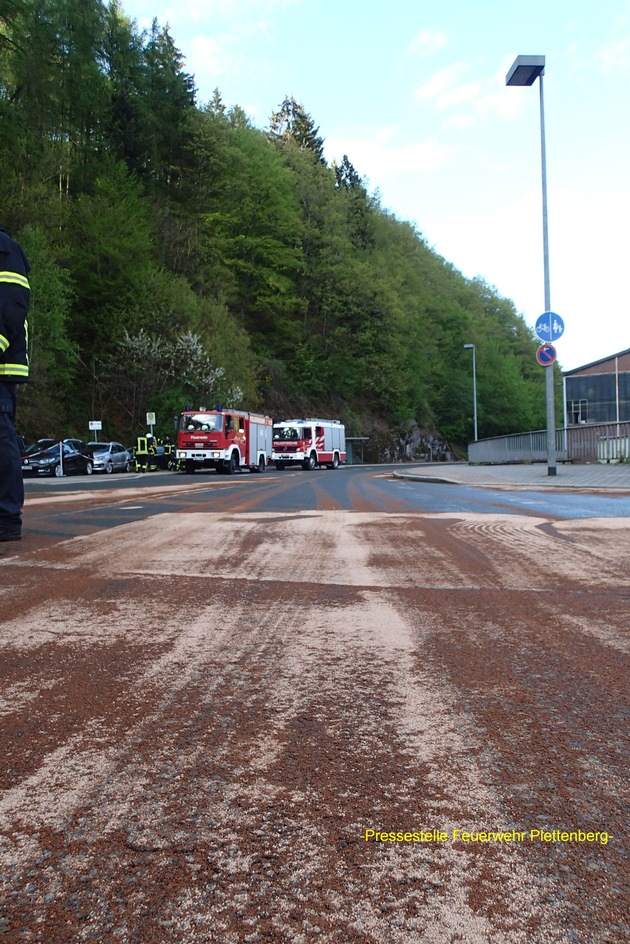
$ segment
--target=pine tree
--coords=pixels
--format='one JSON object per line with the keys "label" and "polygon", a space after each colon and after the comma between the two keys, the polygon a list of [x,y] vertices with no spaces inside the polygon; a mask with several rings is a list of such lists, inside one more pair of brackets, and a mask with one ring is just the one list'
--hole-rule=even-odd
{"label": "pine tree", "polygon": [[168,27],[160,28],[158,22],[154,19],[149,39],[144,52],[145,70],[143,94],[144,102],[144,125],[148,140],[148,149],[145,173],[154,184],[171,188],[180,182],[186,163],[186,154],[191,142],[190,117],[195,104],[195,89],[193,77],[182,71],[183,57],[171,38]]}
{"label": "pine tree", "polygon": [[295,97],[286,97],[282,103],[278,112],[271,113],[269,137],[272,141],[281,146],[285,145],[289,142],[293,142],[302,150],[311,150],[320,162],[325,163],[323,150],[324,139],[318,135],[319,127],[315,127],[312,117],[307,113],[302,105],[296,102]]}

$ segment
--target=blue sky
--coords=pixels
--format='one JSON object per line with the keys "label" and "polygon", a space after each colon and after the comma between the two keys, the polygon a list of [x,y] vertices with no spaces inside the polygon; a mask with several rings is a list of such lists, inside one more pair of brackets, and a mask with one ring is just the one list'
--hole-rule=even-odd
{"label": "blue sky", "polygon": [[372,192],[379,191],[382,206],[401,219],[413,221],[431,247],[470,278],[479,275],[512,301],[531,326],[544,310],[539,88],[506,88],[505,77],[517,54],[546,56],[544,91],[547,168],[551,309],[563,318],[566,331],[556,344],[560,366],[571,369],[630,347],[630,0],[533,0],[517,5],[501,0],[445,0],[430,4],[407,0],[187,0],[122,0],[123,11],[143,28],[155,17],[170,28],[171,36],[186,59],[186,70],[194,75],[201,105],[219,88],[225,105],[240,104],[257,127],[266,128],[271,114],[288,94],[303,104],[321,130],[329,162],[347,155]]}

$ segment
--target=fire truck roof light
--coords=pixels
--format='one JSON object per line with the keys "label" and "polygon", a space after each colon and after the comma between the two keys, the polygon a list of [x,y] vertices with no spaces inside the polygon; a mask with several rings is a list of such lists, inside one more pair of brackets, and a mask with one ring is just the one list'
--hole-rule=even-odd
{"label": "fire truck roof light", "polygon": [[291,425],[303,425],[316,423],[317,424],[326,424],[328,423],[341,424],[340,420],[336,419],[332,420],[327,420],[316,418],[309,418],[307,419],[290,419],[275,423],[274,425],[280,426]]}

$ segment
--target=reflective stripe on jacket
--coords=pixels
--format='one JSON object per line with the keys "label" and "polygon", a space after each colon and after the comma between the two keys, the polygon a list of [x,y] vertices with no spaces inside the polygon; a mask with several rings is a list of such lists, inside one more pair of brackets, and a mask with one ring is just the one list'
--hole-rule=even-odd
{"label": "reflective stripe on jacket", "polygon": [[30,303],[30,285],[28,279],[30,264],[21,246],[0,226],[0,380],[10,382],[25,382],[28,378],[29,373],[27,316]]}
{"label": "reflective stripe on jacket", "polygon": [[30,285],[26,276],[15,272],[7,271],[0,271],[0,282],[4,282],[18,285],[30,291]]}
{"label": "reflective stripe on jacket", "polygon": [[3,380],[9,379],[14,381],[18,379],[28,380],[29,372],[29,368],[28,364],[20,364],[4,363],[0,362],[0,380],[5,379]]}

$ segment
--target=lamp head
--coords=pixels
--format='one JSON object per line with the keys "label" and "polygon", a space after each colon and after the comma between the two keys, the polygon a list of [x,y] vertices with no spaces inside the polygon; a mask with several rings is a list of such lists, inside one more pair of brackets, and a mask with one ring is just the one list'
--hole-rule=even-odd
{"label": "lamp head", "polygon": [[535,56],[521,55],[516,58],[506,77],[506,85],[511,86],[531,86],[538,77],[543,75],[545,70],[545,56]]}

